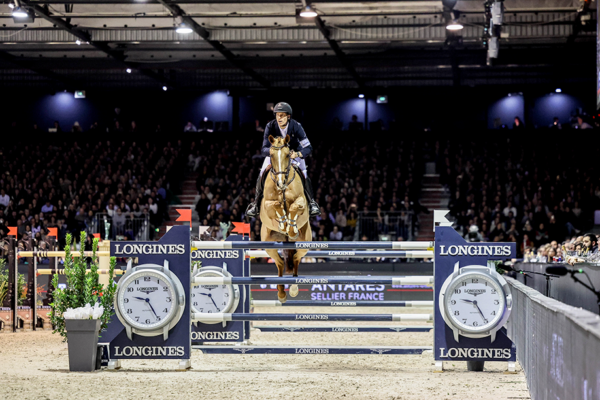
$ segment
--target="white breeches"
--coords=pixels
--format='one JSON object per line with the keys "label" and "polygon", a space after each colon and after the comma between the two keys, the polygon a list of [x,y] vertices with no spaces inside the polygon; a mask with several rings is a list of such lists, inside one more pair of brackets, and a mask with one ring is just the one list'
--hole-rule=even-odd
{"label": "white breeches", "polygon": [[[307,177],[307,172],[306,167],[305,160],[301,158],[296,158],[292,160],[292,164],[298,167],[303,173],[305,178]],[[264,160],[260,173],[260,177],[262,175],[267,167],[267,166],[271,164],[271,161],[269,156],[267,156]]]}

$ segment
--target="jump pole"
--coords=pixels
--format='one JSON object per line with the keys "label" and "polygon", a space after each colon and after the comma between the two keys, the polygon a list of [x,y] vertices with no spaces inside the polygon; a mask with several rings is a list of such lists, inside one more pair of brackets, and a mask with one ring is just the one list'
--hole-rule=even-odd
{"label": "jump pole", "polygon": [[429,332],[433,330],[433,326],[398,326],[372,326],[368,327],[360,326],[282,326],[254,326],[253,328],[263,332],[285,332],[292,333],[296,332],[300,333],[305,332],[319,332],[346,333],[350,332],[354,333],[361,332],[386,332],[390,333],[411,332]]}
{"label": "jump pole", "polygon": [[[388,258],[434,258],[434,252],[432,251],[419,250],[413,251],[314,251],[310,250],[304,257],[327,258],[379,258],[383,257]],[[246,250],[246,256],[252,258],[270,258],[266,251],[256,250]]]}
{"label": "jump pole", "polygon": [[192,321],[197,322],[213,323],[235,321],[397,321],[401,322],[410,321],[428,322],[433,320],[433,314],[286,314],[272,313],[264,314],[256,313],[252,314],[240,313],[192,313]]}
{"label": "jump pole", "polygon": [[199,350],[206,354],[304,354],[310,355],[329,354],[354,354],[377,355],[399,355],[422,354],[423,352],[433,350],[432,346],[425,346],[421,347],[411,346],[390,346],[386,347],[374,346],[338,346],[334,347],[324,346],[239,346],[197,345],[192,347],[192,349]]}
{"label": "jump pole", "polygon": [[214,285],[235,284],[250,285],[273,284],[281,285],[290,284],[354,284],[375,284],[398,285],[433,285],[434,281],[434,276],[379,277],[348,277],[326,276],[322,277],[318,276],[309,276],[305,277],[195,277],[192,284],[201,285]]}
{"label": "jump pole", "polygon": [[364,249],[397,250],[423,250],[432,251],[434,247],[434,241],[379,241],[375,242],[371,241],[347,242],[341,241],[337,242],[270,242],[258,241],[254,242],[248,241],[192,241],[192,245],[193,249],[210,249],[214,250],[241,249],[312,249],[343,250],[347,249],[351,250]]}
{"label": "jump pole", "polygon": [[434,301],[324,301],[302,300],[293,300],[282,303],[277,300],[251,300],[251,306],[258,307],[309,307],[416,307],[434,307]]}

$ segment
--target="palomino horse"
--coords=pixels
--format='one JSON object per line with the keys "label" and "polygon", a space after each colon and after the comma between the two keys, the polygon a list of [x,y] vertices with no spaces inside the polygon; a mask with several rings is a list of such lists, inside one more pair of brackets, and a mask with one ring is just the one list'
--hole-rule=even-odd
{"label": "palomino horse", "polygon": [[[264,195],[261,204],[260,215],[262,224],[261,241],[278,241],[285,242],[308,241],[312,240],[312,232],[309,222],[309,214],[302,181],[301,173],[291,166],[290,150],[288,146],[289,136],[275,138],[269,135],[270,147],[271,168],[268,172],[264,186]],[[308,250],[283,250],[284,258],[281,257],[276,249],[266,251],[275,262],[278,269],[278,276],[282,277],[285,269],[296,277],[301,258],[306,254]],[[285,302],[287,298],[283,285],[278,285],[278,298],[281,303]],[[291,285],[289,292],[292,297],[296,297],[298,293],[298,285]]]}

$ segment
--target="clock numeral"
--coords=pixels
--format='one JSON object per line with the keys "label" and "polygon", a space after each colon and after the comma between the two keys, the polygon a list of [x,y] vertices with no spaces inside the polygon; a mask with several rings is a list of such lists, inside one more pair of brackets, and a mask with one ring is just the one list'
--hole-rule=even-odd
{"label": "clock numeral", "polygon": [[456,303],[456,301],[455,300],[451,300],[451,305],[455,305]]}
{"label": "clock numeral", "polygon": [[163,292],[165,292],[169,291],[169,288],[167,287],[163,287]]}
{"label": "clock numeral", "polygon": [[463,287],[467,285],[467,283],[463,281],[461,284],[462,287],[463,285]]}
{"label": "clock numeral", "polygon": [[192,297],[195,297],[195,295],[196,294],[192,293]]}
{"label": "clock numeral", "polygon": [[458,311],[454,311],[454,315],[458,316],[459,314],[460,316],[460,312]]}
{"label": "clock numeral", "polygon": [[472,279],[472,283],[478,283],[479,281],[479,279]]}
{"label": "clock numeral", "polygon": [[226,289],[227,286],[226,285],[222,285],[222,289]]}
{"label": "clock numeral", "polygon": [[139,322],[140,317],[138,316],[135,317],[137,323],[138,322]]}
{"label": "clock numeral", "polygon": [[127,292],[132,292],[135,290],[133,288],[129,287],[127,288]]}
{"label": "clock numeral", "polygon": [[124,303],[128,303],[129,301],[128,297],[127,299],[126,297],[124,300]]}
{"label": "clock numeral", "polygon": [[229,293],[225,293],[224,292],[223,297],[229,297]]}
{"label": "clock numeral", "polygon": [[487,281],[484,281],[485,286],[487,287]]}
{"label": "clock numeral", "polygon": [[494,311],[490,314],[493,315],[495,316],[496,315],[496,311]]}
{"label": "clock numeral", "polygon": [[459,289],[455,289],[454,293],[456,294],[460,294],[461,292],[461,290]]}
{"label": "clock numeral", "polygon": [[494,300],[494,305],[499,305],[499,300]]}
{"label": "clock numeral", "polygon": [[172,301],[171,297],[167,297],[166,300],[166,301],[170,303],[171,301],[172,303]]}
{"label": "clock numeral", "polygon": [[150,319],[146,319],[145,322],[146,324],[150,324]]}
{"label": "clock numeral", "polygon": [[208,313],[212,313],[212,310],[208,310]]}
{"label": "clock numeral", "polygon": [[160,284],[160,280],[157,279],[157,284]]}
{"label": "clock numeral", "polygon": [[127,314],[132,314],[132,309],[127,309]]}
{"label": "clock numeral", "polygon": [[161,321],[161,317],[159,316],[156,317],[157,321]]}
{"label": "clock numeral", "polygon": [[495,294],[498,292],[494,289],[491,289],[491,294]]}
{"label": "clock numeral", "polygon": [[139,283],[139,279],[135,280],[134,279],[134,284],[138,285]]}
{"label": "clock numeral", "polygon": [[486,319],[484,319],[484,323],[487,324],[488,322],[488,320]]}
{"label": "clock numeral", "polygon": [[147,282],[151,281],[151,277],[144,277],[144,282]]}
{"label": "clock numeral", "polygon": [[473,326],[478,326],[478,325],[477,321],[474,321],[473,324]]}
{"label": "clock numeral", "polygon": [[168,313],[168,309],[166,308],[162,311],[166,313],[167,311]]}
{"label": "clock numeral", "polygon": [[462,319],[464,324],[465,323],[467,322],[467,319],[465,318]]}
{"label": "clock numeral", "polygon": [[221,305],[226,306],[227,304],[227,302],[223,302],[223,304]]}
{"label": "clock numeral", "polygon": [[203,312],[204,309],[202,308],[200,308],[200,312]]}
{"label": "clock numeral", "polygon": [[198,302],[193,302],[194,307],[195,306],[198,306]]}

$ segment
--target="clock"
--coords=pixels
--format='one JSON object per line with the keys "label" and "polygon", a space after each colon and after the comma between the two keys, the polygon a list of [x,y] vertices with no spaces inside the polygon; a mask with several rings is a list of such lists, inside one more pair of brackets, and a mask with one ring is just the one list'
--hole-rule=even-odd
{"label": "clock", "polygon": [[[191,291],[191,307],[193,313],[229,313],[236,309],[239,303],[240,295],[240,290],[238,285],[228,284],[220,285],[193,285]],[[226,263],[223,263],[223,268],[215,266],[208,266],[195,269],[192,274],[192,283],[196,277],[231,277],[232,275],[228,272]],[[206,324],[219,323],[210,321],[199,321]]]}
{"label": "clock", "polygon": [[143,336],[157,336],[162,334],[165,341],[169,338],[169,330],[173,328],[182,317],[185,306],[185,291],[178,277],[169,270],[167,260],[163,266],[152,264],[145,264],[132,268],[129,261],[126,274],[119,281],[115,297],[115,311],[117,316],[126,329],[128,337],[131,341],[133,333]]}
{"label": "clock", "polygon": [[459,342],[459,335],[474,338],[491,337],[491,343],[495,340],[496,332],[503,327],[509,317],[512,306],[512,296],[507,283],[502,276],[492,269],[484,266],[467,266],[460,268],[456,262],[454,271],[443,284],[439,298],[439,310],[445,322],[453,331],[455,340]]}

